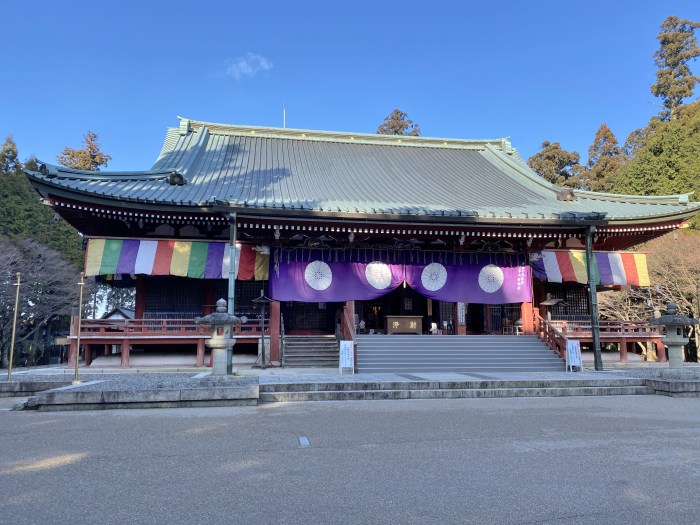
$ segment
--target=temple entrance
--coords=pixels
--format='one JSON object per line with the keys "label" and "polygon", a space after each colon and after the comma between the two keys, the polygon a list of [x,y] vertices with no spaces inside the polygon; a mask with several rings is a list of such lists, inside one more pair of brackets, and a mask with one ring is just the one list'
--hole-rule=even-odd
{"label": "temple entrance", "polygon": [[466,305],[466,314],[465,318],[466,330],[468,334],[480,334],[485,333],[485,305],[471,303]]}
{"label": "temple entrance", "polygon": [[446,333],[453,328],[454,303],[436,301],[422,295],[408,286],[400,286],[391,292],[379,298],[363,301],[355,301],[355,309],[358,325],[364,320],[364,333],[384,334],[392,332],[391,319],[396,316],[414,318],[417,325],[412,333],[426,333],[437,332]]}
{"label": "temple entrance", "polygon": [[469,303],[466,308],[466,317],[465,322],[467,334],[517,335],[522,334],[522,319],[521,321],[522,310],[521,303],[499,304],[481,304]]}
{"label": "temple entrance", "polygon": [[338,309],[342,303],[328,302],[293,302],[281,302],[281,311],[284,321],[285,333],[289,335],[310,335],[335,334],[335,329]]}

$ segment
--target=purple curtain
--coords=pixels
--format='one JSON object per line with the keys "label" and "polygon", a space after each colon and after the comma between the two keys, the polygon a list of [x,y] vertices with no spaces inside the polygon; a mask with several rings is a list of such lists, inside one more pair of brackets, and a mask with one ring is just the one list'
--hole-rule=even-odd
{"label": "purple curtain", "polygon": [[529,266],[504,266],[484,259],[458,265],[435,262],[423,266],[406,265],[406,283],[424,296],[440,301],[491,304],[501,304],[531,301],[530,270]]}
{"label": "purple curtain", "polygon": [[389,293],[403,282],[403,265],[372,264],[353,262],[326,262],[320,259],[313,259],[309,261],[300,262],[294,261],[280,265],[279,272],[273,271],[270,276],[269,292],[273,299],[282,301],[333,302],[373,299]]}
{"label": "purple curtain", "polygon": [[531,272],[525,254],[490,254],[426,252],[405,252],[369,250],[296,250],[292,252],[278,250],[271,259],[270,294],[273,299],[285,301],[326,302],[374,299],[390,292],[405,281],[410,286],[424,296],[441,301],[498,304],[531,302]]}

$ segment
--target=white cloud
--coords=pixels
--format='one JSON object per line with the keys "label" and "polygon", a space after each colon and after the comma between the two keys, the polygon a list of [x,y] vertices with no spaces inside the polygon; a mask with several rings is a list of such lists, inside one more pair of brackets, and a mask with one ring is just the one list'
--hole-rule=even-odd
{"label": "white cloud", "polygon": [[233,59],[231,63],[226,69],[226,73],[238,80],[245,76],[252,78],[262,71],[267,71],[273,69],[273,64],[266,58],[258,54],[248,53],[247,55]]}

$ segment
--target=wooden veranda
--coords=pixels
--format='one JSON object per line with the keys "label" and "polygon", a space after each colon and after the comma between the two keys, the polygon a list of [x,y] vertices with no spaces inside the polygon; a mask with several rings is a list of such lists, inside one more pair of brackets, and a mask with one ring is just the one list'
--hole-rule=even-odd
{"label": "wooden veranda", "polygon": [[[84,348],[84,360],[86,367],[91,364],[97,347],[102,347],[103,354],[107,356],[113,346],[119,346],[121,358],[120,365],[124,368],[129,367],[130,352],[132,345],[196,345],[196,366],[200,367],[204,366],[205,354],[205,342],[212,335],[206,327],[196,325],[193,319],[118,319],[104,320],[82,319],[80,325],[80,343]],[[234,326],[232,335],[237,341],[258,342],[264,329],[265,336],[270,336],[270,321],[266,318],[263,327],[259,319],[253,319],[243,324]],[[73,317],[71,324],[71,343],[68,362],[74,362],[77,345],[77,317]]]}
{"label": "wooden veranda", "polygon": [[[600,340],[602,344],[613,343],[617,345],[620,353],[620,362],[628,362],[628,353],[635,353],[634,346],[638,343],[655,343],[657,351],[658,361],[666,361],[666,354],[665,347],[660,340],[663,335],[658,326],[652,326],[649,322],[641,321],[599,321]],[[582,343],[593,343],[593,337],[590,320],[585,321],[547,320],[537,313],[535,319],[536,334],[543,341],[556,353],[562,358],[566,357],[567,340],[572,339],[578,340]]]}

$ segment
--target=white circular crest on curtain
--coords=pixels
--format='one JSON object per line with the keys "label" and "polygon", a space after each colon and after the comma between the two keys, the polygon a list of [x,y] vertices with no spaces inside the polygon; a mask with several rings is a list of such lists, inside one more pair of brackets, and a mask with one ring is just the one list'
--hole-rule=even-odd
{"label": "white circular crest on curtain", "polygon": [[479,285],[482,290],[488,293],[493,293],[500,289],[504,281],[504,274],[501,268],[492,264],[490,264],[483,267],[479,273],[478,280]]}
{"label": "white circular crest on curtain", "polygon": [[332,271],[328,264],[322,261],[316,260],[308,264],[305,270],[304,275],[306,281],[313,289],[321,291],[326,289],[331,285],[332,279]]}
{"label": "white circular crest on curtain", "polygon": [[447,278],[447,270],[441,263],[431,263],[424,268],[421,274],[421,282],[424,288],[430,291],[436,291],[440,289],[445,285]]}
{"label": "white circular crest on curtain", "polygon": [[390,286],[392,279],[391,270],[387,264],[377,261],[373,261],[366,266],[365,273],[366,279],[370,285],[376,289],[382,290]]}

